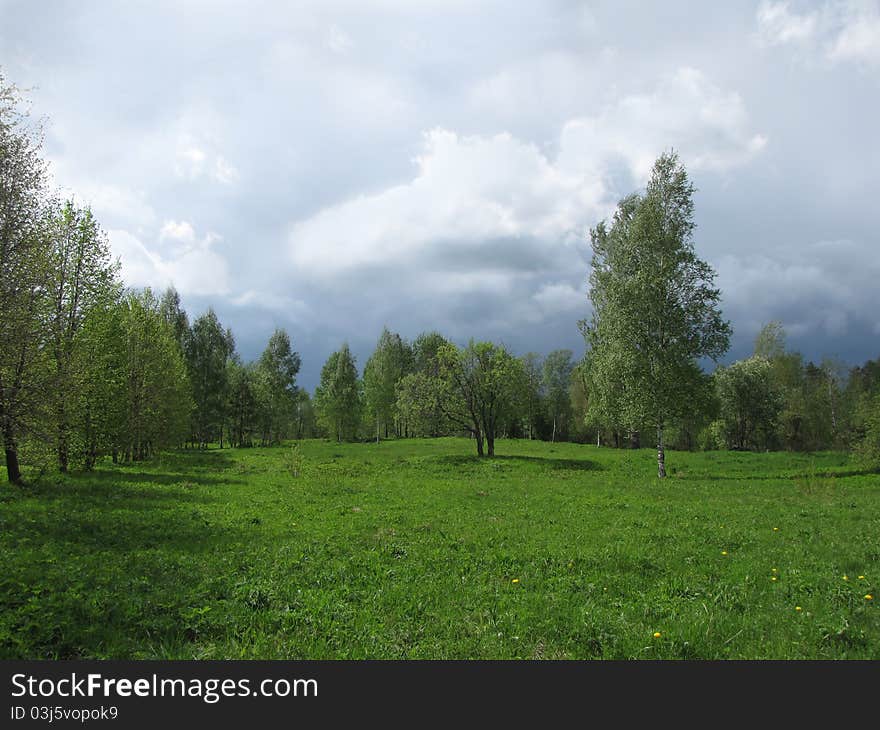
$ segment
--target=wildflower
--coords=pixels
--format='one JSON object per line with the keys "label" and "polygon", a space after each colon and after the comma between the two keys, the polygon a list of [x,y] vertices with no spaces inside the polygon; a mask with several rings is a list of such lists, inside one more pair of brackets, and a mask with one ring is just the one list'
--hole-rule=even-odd
{"label": "wildflower", "polygon": [[721,554],[723,556],[727,556],[727,551],[722,551]]}
{"label": "wildflower", "polygon": [[796,606],[795,609],[796,612],[800,612],[802,611],[802,607],[800,606]]}
{"label": "wildflower", "polygon": [[519,579],[517,578],[514,579],[513,578],[511,582],[515,584],[518,583],[519,583]]}
{"label": "wildflower", "polygon": [[654,632],[653,637],[655,638],[659,638],[661,637],[661,633],[659,632]]}
{"label": "wildflower", "polygon": [[864,596],[865,600],[873,600],[873,598],[872,594],[867,594]]}
{"label": "wildflower", "polygon": [[776,573],[778,572],[776,568],[773,568],[771,569],[772,573]]}
{"label": "wildflower", "polygon": [[773,527],[773,531],[777,531],[780,529],[777,527]]}
{"label": "wildflower", "polygon": [[847,575],[843,575],[842,579],[845,581],[848,581],[848,577]]}
{"label": "wildflower", "polygon": [[860,580],[864,580],[865,578],[865,576],[863,575],[859,575],[858,578]]}
{"label": "wildflower", "polygon": [[771,577],[771,581],[777,581],[777,575],[776,577],[775,575]]}

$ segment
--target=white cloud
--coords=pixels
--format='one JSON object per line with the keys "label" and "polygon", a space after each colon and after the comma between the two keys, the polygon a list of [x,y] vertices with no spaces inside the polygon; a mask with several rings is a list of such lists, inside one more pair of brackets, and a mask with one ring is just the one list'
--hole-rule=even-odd
{"label": "white cloud", "polygon": [[873,65],[880,65],[880,3],[853,3],[846,10],[840,31],[830,44],[827,50],[828,58],[833,61],[848,61]]}
{"label": "white cloud", "polygon": [[141,227],[153,225],[157,215],[151,205],[147,202],[143,193],[120,185],[113,185],[88,181],[71,188],[70,193],[90,207],[103,225],[123,225]]}
{"label": "white cloud", "polygon": [[818,24],[818,13],[814,12],[803,14],[792,12],[789,2],[770,2],[765,0],[759,5],[756,16],[761,40],[769,45],[779,45],[789,43],[802,43],[810,40],[816,32]]}
{"label": "white cloud", "polygon": [[212,249],[212,245],[220,239],[215,233],[209,233],[198,240],[190,223],[169,221],[164,224],[159,237],[160,241],[172,240],[178,245],[172,250],[164,254],[145,245],[139,237],[124,229],[109,229],[108,236],[113,254],[119,257],[122,268],[122,276],[127,285],[138,287],[146,286],[162,289],[172,284],[183,294],[204,296],[228,294],[230,290],[228,265],[224,257]]}
{"label": "white cloud", "polygon": [[178,222],[171,220],[165,222],[160,231],[159,237],[160,241],[170,240],[177,241],[188,244],[195,242],[195,232],[191,224],[186,221]]}
{"label": "white cloud", "polygon": [[[460,261],[466,259],[472,269],[484,272],[504,268],[515,273],[520,262],[533,271],[581,262],[576,247],[582,247],[587,228],[612,210],[618,193],[606,183],[608,167],[623,160],[636,180],[644,182],[657,155],[674,145],[693,170],[725,170],[749,161],[765,144],[765,138],[752,132],[743,102],[737,94],[723,92],[697,70],[685,68],[662,80],[652,93],[624,97],[595,116],[573,119],[563,126],[555,160],[535,145],[503,133],[490,136],[463,136],[442,128],[425,133],[423,151],[415,160],[417,172],[412,181],[332,206],[293,226],[289,238],[291,257],[297,268],[311,275],[324,276],[365,268],[403,270],[414,260],[429,261],[431,275],[460,277]],[[501,245],[504,255],[492,255]]]}
{"label": "white cloud", "polygon": [[214,147],[210,142],[200,139],[189,133],[182,133],[178,139],[174,165],[174,172],[177,177],[192,181],[206,178],[227,185],[237,182],[239,175],[237,168],[218,151]]}
{"label": "white cloud", "polygon": [[662,79],[653,92],[627,95],[598,114],[569,121],[562,129],[560,163],[574,169],[589,170],[600,176],[611,159],[623,160],[634,178],[641,183],[646,181],[656,157],[664,150],[674,146],[690,170],[724,171],[746,163],[767,144],[767,138],[751,130],[747,111],[739,93],[722,91],[697,69],[684,67]]}
{"label": "white cloud", "polygon": [[870,66],[880,64],[880,4],[875,0],[830,0],[816,10],[799,13],[791,9],[790,2],[774,2],[765,0],[759,7],[756,14],[759,40],[768,45],[781,45],[798,46],[831,63],[848,62]]}
{"label": "white cloud", "polygon": [[440,127],[424,134],[422,151],[414,158],[415,175],[407,182],[330,206],[291,226],[288,241],[293,277],[346,298],[357,290],[361,309],[379,320],[394,302],[445,303],[434,313],[438,325],[460,332],[461,321],[479,319],[481,328],[503,334],[523,323],[536,324],[583,317],[587,309],[585,276],[588,266],[588,228],[611,213],[621,193],[608,180],[622,163],[634,179],[643,184],[657,155],[674,146],[692,171],[720,172],[748,163],[762,148],[766,139],[753,131],[744,103],[736,93],[722,91],[697,70],[685,68],[662,78],[651,92],[626,95],[591,116],[572,119],[562,127],[555,153],[505,132],[491,135],[462,135]]}
{"label": "white cloud", "polygon": [[349,35],[343,31],[340,27],[334,24],[330,26],[327,39],[327,45],[329,49],[335,53],[344,53],[351,49],[353,45],[352,41]]}
{"label": "white cloud", "polygon": [[[295,264],[310,273],[327,275],[360,267],[406,265],[416,257],[436,255],[433,264],[455,269],[455,258],[465,256],[483,271],[505,263],[494,258],[478,262],[478,250],[489,240],[508,239],[510,259],[534,246],[564,247],[579,226],[600,208],[605,192],[601,182],[559,170],[539,149],[503,133],[491,137],[463,136],[438,128],[426,134],[423,153],[416,158],[417,176],[409,183],[325,209],[313,217],[294,226],[290,236],[291,254]],[[444,256],[454,242],[454,252]]]}

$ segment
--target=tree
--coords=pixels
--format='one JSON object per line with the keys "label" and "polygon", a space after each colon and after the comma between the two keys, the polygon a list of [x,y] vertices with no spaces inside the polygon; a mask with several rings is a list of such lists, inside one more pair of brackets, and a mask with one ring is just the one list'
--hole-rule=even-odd
{"label": "tree", "polygon": [[253,437],[256,427],[258,416],[258,399],[257,392],[255,366],[250,363],[245,366],[237,356],[230,359],[227,369],[228,391],[229,401],[228,412],[230,423],[230,441],[232,445],[240,447],[249,447],[253,445]]}
{"label": "tree", "polygon": [[125,354],[123,377],[126,408],[124,423],[113,452],[119,451],[125,460],[136,461],[143,460],[160,449],[181,443],[185,436],[194,406],[185,363],[171,329],[161,315],[158,302],[149,288],[139,292],[129,292],[123,299],[120,312]]}
{"label": "tree", "polygon": [[471,340],[466,348],[460,349],[450,343],[440,348],[438,355],[440,370],[437,386],[439,393],[437,403],[448,419],[471,432],[475,440],[478,456],[484,456],[483,444],[485,438],[486,454],[491,458],[495,453],[495,441],[499,426],[516,403],[516,384],[522,380],[520,361],[509,353],[504,347],[487,342],[475,342]]}
{"label": "tree", "polygon": [[322,368],[319,385],[315,394],[315,406],[319,416],[319,421],[329,434],[338,441],[351,440],[356,437],[360,422],[362,403],[361,383],[358,378],[356,363],[347,343],[344,343],[341,349],[330,356]]}
{"label": "tree", "polygon": [[861,462],[870,468],[875,469],[880,468],[880,393],[864,403],[864,434],[857,444],[856,452]]}
{"label": "tree", "polygon": [[213,436],[219,433],[222,447],[222,430],[228,399],[227,363],[234,351],[234,342],[229,331],[224,331],[212,308],[195,320],[186,339],[185,354],[195,407],[193,413],[192,440],[204,449]]}
{"label": "tree", "polygon": [[47,292],[51,300],[48,324],[53,376],[52,394],[59,470],[66,473],[70,456],[71,419],[70,404],[75,401],[90,364],[79,360],[82,369],[74,369],[75,353],[85,319],[92,310],[103,310],[117,299],[122,286],[118,280],[119,263],[111,261],[109,245],[89,208],[78,208],[70,199],[52,220],[49,276]]}
{"label": "tree", "polygon": [[42,347],[46,314],[44,292],[49,270],[48,250],[47,167],[41,158],[42,134],[39,125],[32,125],[26,114],[20,111],[22,100],[17,89],[0,74],[0,314],[0,436],[3,442],[8,480],[14,483],[22,481],[18,453],[19,441],[39,419],[38,412],[44,400],[47,383]]}
{"label": "tree", "polygon": [[720,416],[727,448],[743,449],[765,448],[772,442],[777,420],[784,404],[783,394],[773,376],[772,366],[769,360],[761,356],[754,356],[745,360],[738,361],[727,367],[718,368],[713,375],[719,402]]}
{"label": "tree", "polygon": [[367,412],[376,423],[376,440],[378,443],[383,426],[386,439],[389,427],[394,421],[395,413],[396,388],[398,383],[412,367],[412,349],[400,335],[384,328],[375,350],[364,367],[364,393]]}
{"label": "tree", "polygon": [[522,369],[524,378],[522,399],[526,422],[526,429],[530,440],[535,437],[536,423],[542,403],[543,367],[541,356],[537,353],[530,352],[520,358],[522,363]]}
{"label": "tree", "polygon": [[548,410],[552,423],[551,443],[556,441],[557,429],[567,434],[567,424],[571,414],[570,384],[574,367],[571,350],[556,350],[547,355],[544,361],[542,373],[542,379],[545,390]]}
{"label": "tree", "polygon": [[284,436],[287,428],[293,420],[296,407],[297,392],[296,381],[301,365],[300,355],[293,350],[290,338],[284,329],[276,329],[261,356],[258,365],[258,375],[263,385],[263,443],[278,443]]}
{"label": "tree", "polygon": [[665,478],[664,428],[691,411],[691,393],[697,388],[708,387],[708,377],[700,370],[699,359],[708,357],[717,360],[729,347],[730,325],[722,319],[719,307],[720,291],[712,285],[716,274],[710,265],[697,257],[693,244],[693,186],[675,152],[661,155],[655,163],[644,195],[632,194],[620,202],[609,229],[603,221],[590,231],[593,252],[590,297],[593,307],[592,321],[586,326],[593,382],[600,388],[604,411],[615,411],[629,428],[636,429],[646,423],[657,429],[658,477]]}
{"label": "tree", "polygon": [[186,340],[190,330],[188,316],[181,303],[180,297],[177,291],[173,286],[169,286],[162,295],[160,302],[160,311],[163,318],[170,327],[175,340],[178,342],[182,352],[184,352]]}
{"label": "tree", "polygon": [[[415,377],[404,383],[410,376],[406,376],[396,387],[396,411],[399,422],[403,422],[405,428],[411,432],[431,436],[438,436],[447,432],[451,425],[447,417],[442,410],[435,379],[439,377],[440,371],[439,351],[445,346],[450,344],[448,340],[436,331],[420,334],[412,344],[412,373]],[[401,393],[405,394],[405,402],[399,401]]]}

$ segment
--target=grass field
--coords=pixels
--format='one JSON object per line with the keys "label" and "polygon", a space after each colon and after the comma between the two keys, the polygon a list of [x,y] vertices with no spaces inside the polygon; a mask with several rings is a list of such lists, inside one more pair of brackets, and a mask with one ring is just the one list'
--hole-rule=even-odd
{"label": "grass field", "polygon": [[294,477],[290,448],[170,453],[153,462],[117,467],[107,464],[94,474],[53,477],[24,488],[0,487],[0,658],[880,658],[880,476],[861,472],[842,454],[669,453],[670,478],[659,483],[652,451],[620,451],[570,444],[500,440],[496,460],[477,460],[467,439],[441,439],[341,445],[318,441],[303,442],[300,472]]}

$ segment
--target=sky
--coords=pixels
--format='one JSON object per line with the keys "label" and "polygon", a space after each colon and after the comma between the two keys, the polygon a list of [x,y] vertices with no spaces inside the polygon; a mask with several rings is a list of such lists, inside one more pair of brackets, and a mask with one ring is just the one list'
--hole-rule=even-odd
{"label": "sky", "polygon": [[655,157],[671,148],[679,153],[695,186],[696,252],[713,266],[734,333],[726,361],[748,355],[759,328],[773,319],[783,322],[791,346],[814,360],[834,356],[852,364],[880,356],[880,233],[877,198],[880,162],[880,0],[807,2],[481,2],[474,0],[267,2],[129,2],[0,0],[0,64],[8,80],[28,89],[33,112],[48,119],[44,148],[57,188],[92,207],[131,286],[177,287],[191,318],[213,306],[247,360],[258,356],[275,327],[285,327],[303,358],[299,384],[313,389],[326,356],[347,340],[362,367],[385,325],[411,339],[424,330],[437,330],[463,345],[470,337],[502,342],[518,354],[570,347],[578,357],[585,349],[576,322],[588,317],[589,229],[610,216],[620,198],[644,186]]}

